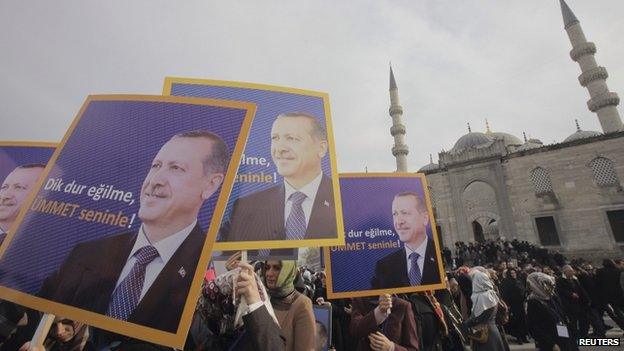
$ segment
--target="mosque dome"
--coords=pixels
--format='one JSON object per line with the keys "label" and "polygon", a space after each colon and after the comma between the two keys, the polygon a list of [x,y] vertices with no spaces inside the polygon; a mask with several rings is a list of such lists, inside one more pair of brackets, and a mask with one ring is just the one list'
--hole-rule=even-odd
{"label": "mosque dome", "polygon": [[575,120],[577,130],[576,131],[576,132],[567,137],[563,142],[569,142],[587,138],[589,138],[601,135],[601,133],[596,131],[587,131],[581,130],[581,129],[578,123],[578,120]]}
{"label": "mosque dome", "polygon": [[493,139],[499,139],[503,140],[506,147],[509,146],[518,146],[523,144],[521,140],[517,137],[511,134],[502,132],[492,132],[490,131],[485,133],[485,134]]}
{"label": "mosque dome", "polygon": [[430,153],[430,163],[422,167],[418,170],[419,173],[436,170],[439,169],[439,165],[433,162],[432,156]]}
{"label": "mosque dome", "polygon": [[602,134],[596,131],[587,131],[579,130],[567,137],[564,141],[565,142],[569,142],[582,139],[593,137],[601,135]]}
{"label": "mosque dome", "polygon": [[523,151],[543,147],[543,144],[541,140],[535,138],[531,138],[527,140],[526,135],[523,131],[523,133],[525,142],[515,150],[518,151]]}
{"label": "mosque dome", "polygon": [[493,139],[483,133],[477,132],[469,132],[458,139],[451,151],[456,152],[467,149],[474,148],[478,148],[490,145],[493,141]]}
{"label": "mosque dome", "polygon": [[519,146],[523,144],[521,140],[517,137],[511,134],[503,132],[492,132],[488,121],[486,118],[486,130],[485,134],[491,138],[497,140],[504,140],[504,147],[515,146]]}

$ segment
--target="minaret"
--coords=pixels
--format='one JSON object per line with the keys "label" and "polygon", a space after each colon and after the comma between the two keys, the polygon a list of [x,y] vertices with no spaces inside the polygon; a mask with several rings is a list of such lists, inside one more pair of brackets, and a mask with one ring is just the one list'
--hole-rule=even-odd
{"label": "minaret", "polygon": [[407,156],[409,152],[408,146],[404,142],[405,138],[406,128],[401,119],[403,113],[403,109],[400,105],[397,85],[393,74],[392,67],[390,67],[390,85],[389,89],[390,95],[390,100],[391,104],[389,109],[389,113],[392,118],[393,124],[389,131],[394,138],[394,145],[392,149],[392,154],[396,157],[397,172],[407,172]]}
{"label": "minaret", "polygon": [[590,111],[597,113],[602,129],[605,134],[624,130],[624,126],[618,112],[616,107],[620,100],[617,93],[609,91],[606,81],[608,74],[605,68],[597,65],[594,56],[596,52],[596,47],[594,43],[587,41],[583,32],[579,21],[564,0],[560,0],[560,4],[565,28],[573,48],[570,52],[571,59],[579,64],[582,72],[578,78],[581,85],[589,90],[590,99],[587,104]]}

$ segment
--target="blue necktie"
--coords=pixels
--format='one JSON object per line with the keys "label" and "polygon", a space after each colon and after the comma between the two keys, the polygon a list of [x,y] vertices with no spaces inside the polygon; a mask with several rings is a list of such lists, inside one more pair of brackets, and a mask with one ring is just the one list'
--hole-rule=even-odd
{"label": "blue necktie", "polygon": [[292,205],[290,213],[286,221],[286,236],[288,240],[297,240],[305,238],[306,226],[307,226],[304,212],[302,206],[302,202],[306,199],[306,195],[301,192],[294,192],[289,197],[289,201],[291,201]]}
{"label": "blue necktie", "polygon": [[411,266],[409,271],[408,273],[410,284],[410,285],[414,286],[415,285],[420,285],[421,281],[422,278],[420,269],[418,265],[418,259],[420,256],[418,253],[414,252],[409,255],[409,257],[411,262]]}
{"label": "blue necktie", "polygon": [[114,291],[106,314],[114,318],[122,320],[127,320],[138,304],[145,279],[145,271],[147,265],[159,256],[158,251],[152,246],[144,246],[135,253],[136,262],[129,273]]}

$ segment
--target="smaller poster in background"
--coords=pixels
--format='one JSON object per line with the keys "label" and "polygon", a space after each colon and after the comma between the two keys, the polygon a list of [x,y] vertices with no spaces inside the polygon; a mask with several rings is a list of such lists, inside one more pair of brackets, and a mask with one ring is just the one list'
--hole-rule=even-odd
{"label": "smaller poster in background", "polygon": [[40,177],[56,147],[56,143],[16,141],[0,141],[0,246],[10,229],[15,222],[23,205],[27,200],[28,196],[34,189]]}
{"label": "smaller poster in background", "polygon": [[331,334],[332,336],[332,307],[330,304],[318,305],[313,305],[313,310],[315,318],[316,328],[315,343],[315,347],[314,351],[328,351],[332,343]]}
{"label": "smaller poster in background", "polygon": [[435,225],[425,177],[423,174],[379,173],[340,174],[340,187],[344,217],[346,246],[332,246],[324,249],[329,298],[341,298],[378,295],[386,293],[404,293],[439,289],[443,287],[443,269],[440,246],[435,230]]}

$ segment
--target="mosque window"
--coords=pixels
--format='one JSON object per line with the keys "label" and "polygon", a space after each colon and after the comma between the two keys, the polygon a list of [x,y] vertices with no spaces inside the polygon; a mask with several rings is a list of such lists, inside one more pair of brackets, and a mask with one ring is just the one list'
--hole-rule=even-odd
{"label": "mosque window", "polygon": [[597,185],[601,187],[607,187],[612,186],[619,185],[619,180],[613,163],[610,159],[600,156],[593,159],[589,164],[591,168],[593,173],[594,179]]}
{"label": "mosque window", "polygon": [[624,210],[614,210],[612,211],[607,211],[607,215],[615,241],[620,243],[624,243]]}
{"label": "mosque window", "polygon": [[430,198],[431,206],[434,208],[438,207],[437,206],[437,199],[436,194],[434,190],[431,186],[428,186],[428,189]]}
{"label": "mosque window", "polygon": [[548,171],[540,167],[535,167],[530,173],[530,178],[534,188],[536,195],[553,194],[553,189],[551,179]]}
{"label": "mosque window", "polygon": [[535,220],[539,238],[542,245],[549,246],[557,246],[561,244],[559,238],[556,224],[553,216],[548,216],[546,217],[536,217]]}

